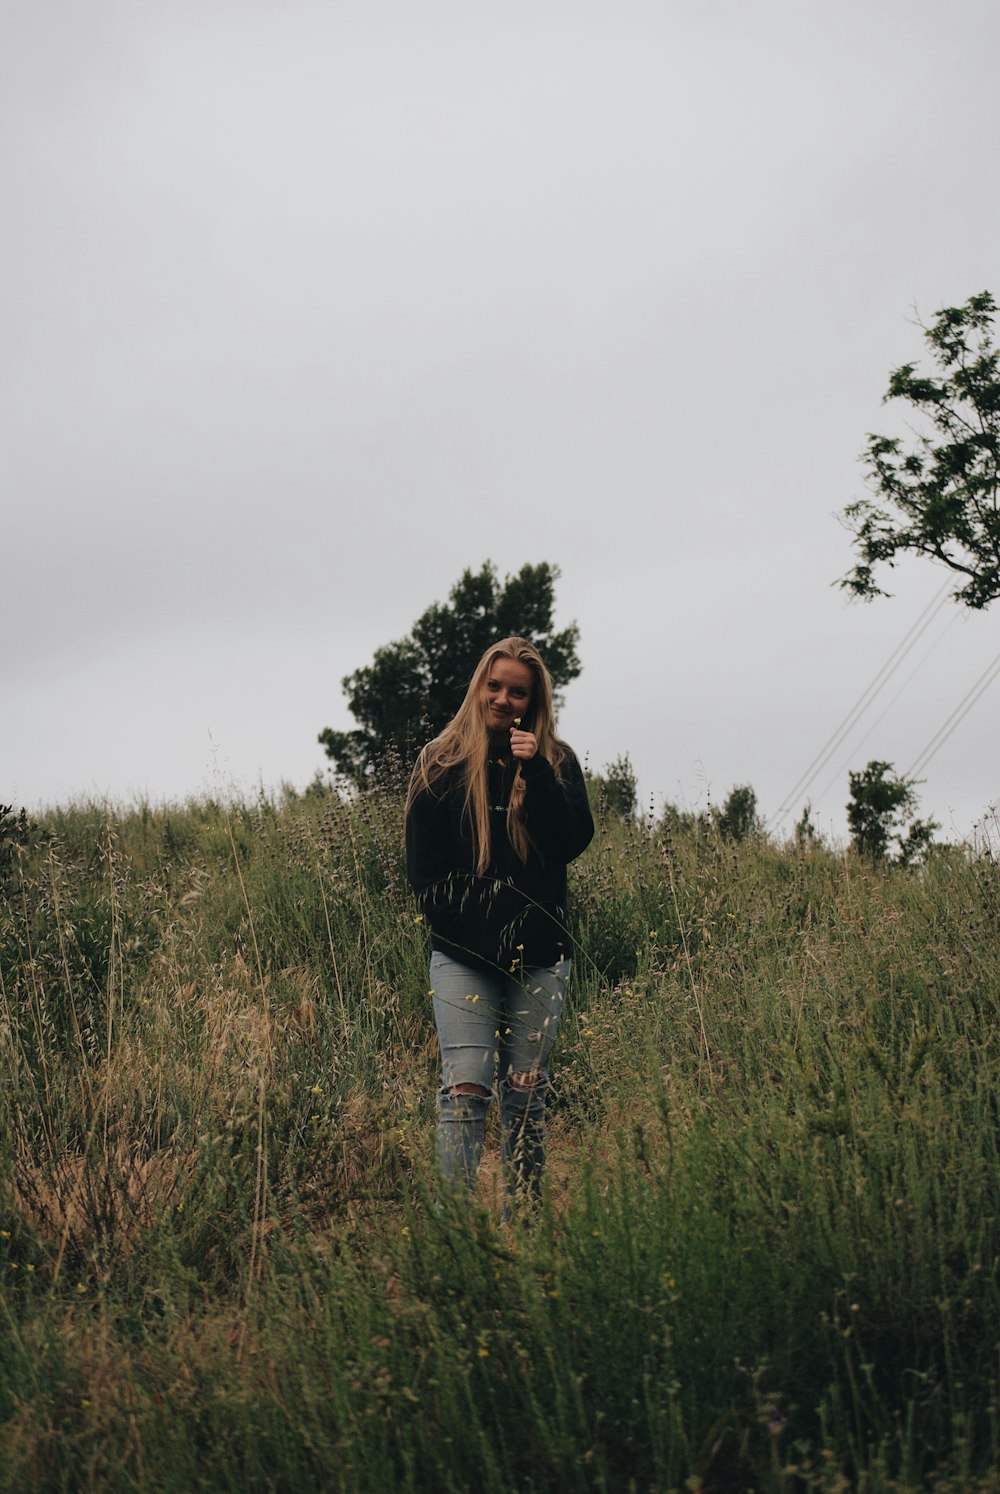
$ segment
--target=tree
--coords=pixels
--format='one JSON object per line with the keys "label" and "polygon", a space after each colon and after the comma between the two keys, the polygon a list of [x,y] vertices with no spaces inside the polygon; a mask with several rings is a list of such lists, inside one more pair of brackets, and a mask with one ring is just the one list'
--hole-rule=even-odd
{"label": "tree", "polygon": [[813,807],[810,801],[806,801],[799,818],[794,825],[794,836],[796,844],[801,851],[821,847],[823,843],[822,837],[816,827],[812,813]]}
{"label": "tree", "polygon": [[863,499],[846,507],[842,519],[852,532],[859,562],[838,584],[862,599],[885,594],[874,580],[874,566],[884,563],[891,567],[903,551],[928,556],[964,579],[953,595],[967,606],[980,611],[1000,595],[1000,352],[991,344],[992,321],[998,307],[988,291],[971,297],[963,306],[942,309],[923,331],[939,376],[921,376],[913,362],[892,371],[884,401],[904,399],[921,420],[910,441],[869,434],[861,459],[874,500]]}
{"label": "tree", "polygon": [[934,831],[940,827],[934,820],[920,821],[914,817],[917,800],[915,781],[896,776],[890,763],[874,760],[861,773],[849,773],[850,799],[846,808],[853,845],[858,853],[874,860],[888,860],[890,848],[895,844],[896,860],[904,866],[923,859],[932,842]]}
{"label": "tree", "polygon": [[731,789],[721,809],[710,806],[706,812],[686,810],[668,802],[664,804],[660,824],[666,834],[684,834],[694,832],[704,837],[716,833],[726,840],[738,842],[764,834],[765,826],[758,812],[756,790],[750,785],[737,785]]}
{"label": "tree", "polygon": [[638,781],[628,753],[605,765],[603,773],[587,773],[591,796],[591,802],[598,810],[605,809],[618,818],[627,821],[635,819],[637,811],[637,795]]}
{"label": "tree", "polygon": [[377,763],[393,751],[408,760],[418,744],[444,726],[461,704],[477,661],[491,643],[512,634],[528,638],[538,647],[551,674],[558,701],[562,688],[582,672],[576,650],[580,631],[575,622],[558,632],[553,629],[554,588],[559,569],[547,563],[527,564],[501,582],[493,564],[487,561],[477,573],[465,570],[444,604],[434,603],[420,616],[407,637],[378,649],[371,663],[341,680],[351,713],[361,725],[354,731],[322,730],[318,739],[340,772],[361,788],[370,781]]}
{"label": "tree", "polygon": [[12,870],[15,859],[29,843],[33,833],[40,828],[29,819],[23,806],[15,816],[13,805],[0,804],[0,893],[5,892],[12,877]]}
{"label": "tree", "polygon": [[752,785],[735,786],[730,792],[721,810],[715,812],[715,823],[723,837],[739,842],[760,832],[763,827],[757,811],[757,797]]}

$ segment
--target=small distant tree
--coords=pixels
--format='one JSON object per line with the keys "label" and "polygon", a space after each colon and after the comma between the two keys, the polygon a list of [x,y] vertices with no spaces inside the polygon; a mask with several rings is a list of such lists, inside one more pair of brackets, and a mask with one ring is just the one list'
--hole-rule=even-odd
{"label": "small distant tree", "polygon": [[697,813],[667,801],[663,806],[659,822],[659,830],[663,835],[668,837],[693,833],[705,834],[709,828],[708,817],[703,813]]}
{"label": "small distant tree", "polygon": [[421,742],[446,724],[461,704],[475,665],[489,644],[511,634],[527,637],[540,649],[557,694],[582,671],[577,651],[579,632],[575,622],[557,632],[552,625],[558,567],[546,563],[526,564],[514,575],[500,580],[493,564],[487,561],[477,573],[467,569],[450,592],[448,603],[429,606],[405,638],[377,649],[372,662],[344,678],[341,684],[359,728],[349,731],[322,730],[318,738],[339,772],[360,787],[370,782],[377,763],[393,753],[407,760]]}
{"label": "small distant tree", "polygon": [[711,806],[705,811],[686,810],[668,802],[664,804],[660,824],[662,831],[667,834],[695,832],[700,835],[707,836],[717,833],[726,839],[738,842],[764,833],[764,824],[758,812],[756,791],[749,784],[733,787],[720,809]]}
{"label": "small distant tree", "polygon": [[938,370],[937,377],[919,374],[915,362],[892,371],[884,401],[904,400],[918,420],[910,441],[870,434],[861,459],[873,499],[862,499],[845,508],[843,520],[852,533],[859,561],[839,585],[862,599],[885,594],[874,579],[876,565],[894,566],[898,554],[909,552],[940,562],[963,581],[953,595],[968,607],[980,611],[1000,595],[1000,354],[990,340],[997,303],[984,291],[960,306],[942,309],[923,332]]}
{"label": "small distant tree", "polygon": [[757,811],[757,797],[754,789],[749,785],[735,786],[730,792],[721,810],[715,813],[715,822],[720,832],[724,837],[739,842],[761,832],[763,827]]}
{"label": "small distant tree", "polygon": [[638,781],[628,754],[623,754],[605,766],[602,774],[588,774],[591,802],[597,809],[604,808],[623,820],[635,819],[637,811],[637,793]]}
{"label": "small distant tree", "polygon": [[822,839],[813,819],[813,807],[810,801],[806,801],[799,818],[794,825],[794,835],[797,846],[803,850],[817,847],[822,845]]}
{"label": "small distant tree", "polygon": [[917,798],[915,781],[896,776],[890,763],[874,760],[861,772],[849,774],[850,799],[846,807],[852,842],[858,853],[874,860],[894,859],[900,864],[912,864],[924,858],[933,840],[933,834],[940,827],[933,820],[921,821],[915,818]]}
{"label": "small distant tree", "polygon": [[16,815],[12,805],[0,804],[0,893],[4,892],[12,878],[14,861],[22,849],[27,846],[32,835],[39,828],[28,817],[23,806]]}

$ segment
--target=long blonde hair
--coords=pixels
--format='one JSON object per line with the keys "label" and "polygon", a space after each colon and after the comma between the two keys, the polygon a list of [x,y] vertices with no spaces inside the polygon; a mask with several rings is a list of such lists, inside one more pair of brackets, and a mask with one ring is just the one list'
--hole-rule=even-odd
{"label": "long blonde hair", "polygon": [[[534,679],[527,718],[538,745],[538,752],[549,761],[561,782],[566,749],[555,735],[552,680],[537,649],[526,639],[511,636],[491,646],[482,656],[472,676],[461,706],[447,726],[421,751],[411,777],[406,804],[407,813],[419,793],[429,790],[454,768],[462,767],[465,781],[464,813],[472,830],[478,875],[486,872],[491,858],[491,835],[488,773],[489,737],[483,686],[497,658],[507,658],[528,666]],[[507,811],[508,838],[522,862],[526,862],[532,844],[524,822],[525,784],[519,767],[513,783]]]}

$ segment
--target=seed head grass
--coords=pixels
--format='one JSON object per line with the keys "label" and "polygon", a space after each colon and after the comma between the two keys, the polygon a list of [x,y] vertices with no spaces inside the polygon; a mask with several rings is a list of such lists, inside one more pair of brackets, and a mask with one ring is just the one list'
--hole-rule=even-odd
{"label": "seed head grass", "polygon": [[882,867],[820,846],[727,840],[709,826],[603,815],[593,848],[572,869],[574,974],[554,1058],[546,1193],[534,1228],[504,1224],[493,1116],[478,1195],[469,1207],[439,1193],[431,1171],[438,1061],[427,979],[428,933],[404,889],[401,794],[390,779],[363,796],[311,791],[248,804],[199,801],[180,807],[81,805],[48,813],[13,849],[0,903],[0,1488],[219,1489],[984,1489],[997,1487],[1000,1191],[997,992],[1000,988],[1000,880],[991,841],[934,852],[925,868]]}

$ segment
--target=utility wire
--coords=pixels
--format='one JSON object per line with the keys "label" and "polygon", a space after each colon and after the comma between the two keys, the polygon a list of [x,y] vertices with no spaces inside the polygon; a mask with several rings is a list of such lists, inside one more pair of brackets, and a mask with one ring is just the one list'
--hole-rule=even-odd
{"label": "utility wire", "polygon": [[911,779],[925,768],[1000,672],[1000,654],[999,652],[966,693],[914,762],[904,777]]}
{"label": "utility wire", "polygon": [[921,655],[918,661],[888,703],[858,742],[854,744],[848,758],[831,777],[820,792],[819,799],[824,800],[828,792],[849,768],[851,760],[856,758],[882,722],[930,657],[936,650],[949,632],[959,620],[967,620],[957,608],[951,618],[925,651]]}
{"label": "utility wire", "polygon": [[945,603],[951,582],[946,581],[940,590],[921,613],[824,746],[812,761],[786,796],[773,819],[778,824],[786,815],[798,796],[806,791],[880,692],[909,653]]}

